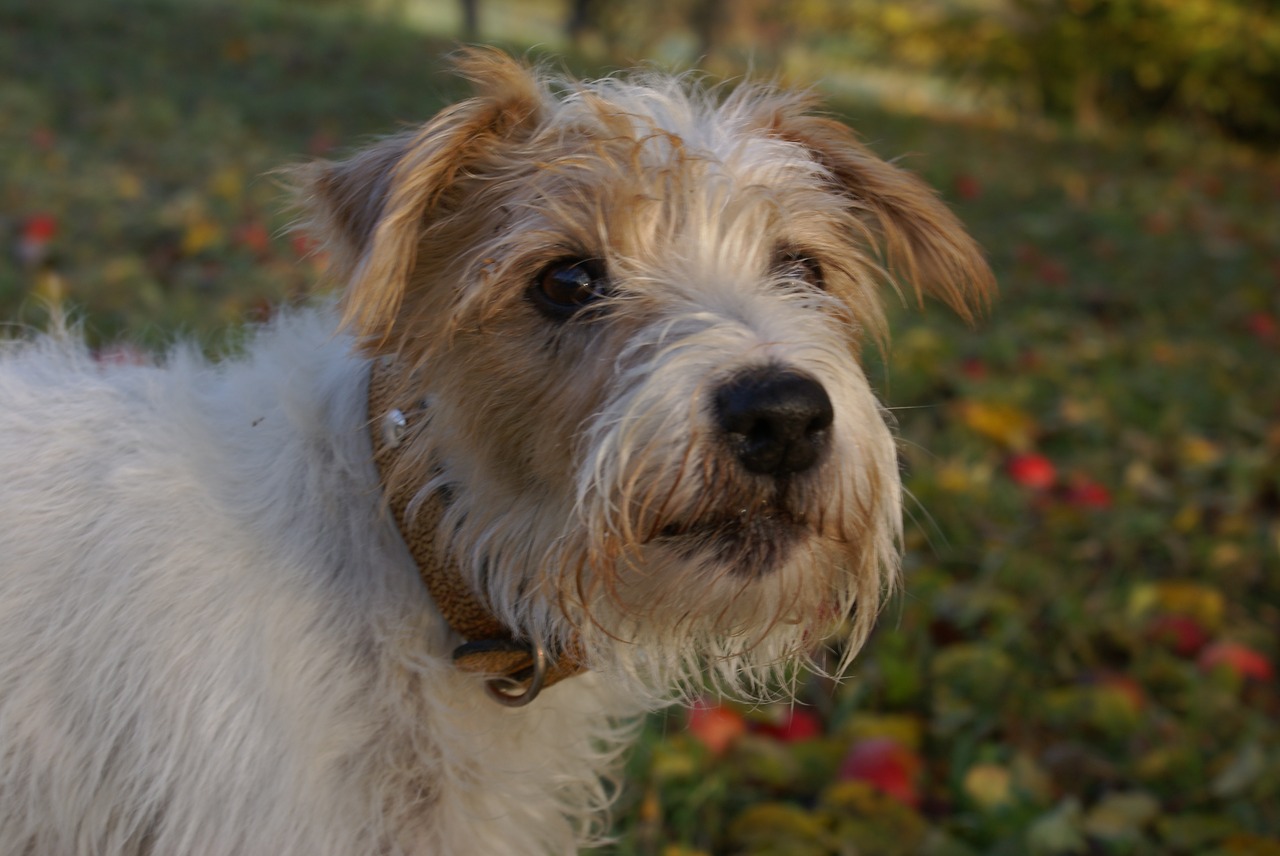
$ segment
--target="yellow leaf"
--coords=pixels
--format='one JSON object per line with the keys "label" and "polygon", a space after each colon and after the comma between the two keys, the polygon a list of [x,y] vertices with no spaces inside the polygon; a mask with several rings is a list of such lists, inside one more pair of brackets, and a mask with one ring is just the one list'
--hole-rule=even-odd
{"label": "yellow leaf", "polygon": [[1216,528],[1216,534],[1224,536],[1247,536],[1252,530],[1253,522],[1248,515],[1237,512],[1233,512],[1222,515],[1218,522]]}
{"label": "yellow leaf", "polygon": [[1145,826],[1159,814],[1160,805],[1154,797],[1144,792],[1107,793],[1084,817],[1084,829],[1093,836],[1106,840],[1127,840],[1135,838]]}
{"label": "yellow leaf", "polygon": [[243,38],[237,38],[228,39],[223,45],[223,55],[225,59],[233,63],[238,64],[245,62],[249,58],[250,50],[248,42]]}
{"label": "yellow leaf", "polygon": [[1239,564],[1244,557],[1244,552],[1237,544],[1226,542],[1216,544],[1212,549],[1209,558],[1209,566],[1215,570],[1225,570]]}
{"label": "yellow leaf", "polygon": [[1151,346],[1151,355],[1155,362],[1166,365],[1175,363],[1179,361],[1179,353],[1176,347],[1168,341],[1161,340],[1154,342]]}
{"label": "yellow leaf", "polygon": [[978,763],[969,768],[964,777],[962,784],[963,791],[973,802],[983,809],[990,810],[1009,804],[1011,800],[1011,787],[1012,777],[1008,768],[1001,765],[990,763]]}
{"label": "yellow leaf", "polygon": [[936,478],[939,486],[942,490],[952,493],[966,494],[970,492],[973,482],[969,470],[961,464],[955,462],[951,462],[944,465],[938,470]]}
{"label": "yellow leaf", "polygon": [[656,787],[650,786],[645,792],[637,813],[639,821],[645,824],[653,824],[660,821],[662,813],[660,796]]}
{"label": "yellow leaf", "polygon": [[129,172],[121,172],[115,177],[116,193],[123,200],[136,200],[142,197],[144,190],[142,181],[136,174]]}
{"label": "yellow leaf", "polygon": [[1082,204],[1088,200],[1088,184],[1083,174],[1076,171],[1069,171],[1061,176],[1061,182],[1064,193],[1073,203]]}
{"label": "yellow leaf", "polygon": [[663,856],[709,856],[708,851],[677,844],[670,844],[665,846],[661,852]]}
{"label": "yellow leaf", "polygon": [[61,305],[66,296],[66,289],[65,280],[56,272],[52,270],[44,270],[37,275],[34,292],[40,299],[55,307]]}
{"label": "yellow leaf", "polygon": [[1248,833],[1234,833],[1222,842],[1222,848],[1225,853],[1242,856],[1280,856],[1280,839],[1259,836]]}
{"label": "yellow leaf", "polygon": [[1192,531],[1200,524],[1201,518],[1201,512],[1199,506],[1192,504],[1188,504],[1179,510],[1172,521],[1174,528],[1183,533],[1188,533]]}
{"label": "yellow leaf", "polygon": [[943,346],[943,340],[937,332],[927,327],[912,327],[898,336],[897,349],[906,358],[910,360],[927,360],[936,359]]}
{"label": "yellow leaf", "polygon": [[786,803],[758,803],[747,808],[730,824],[729,838],[743,850],[750,852],[784,853],[808,856],[829,853],[829,834],[824,823],[820,818],[798,806]]}
{"label": "yellow leaf", "polygon": [[213,245],[219,239],[221,231],[216,223],[203,219],[199,219],[188,225],[183,235],[182,244],[183,252],[188,255],[193,255],[197,254]]}
{"label": "yellow leaf", "polygon": [[1191,466],[1199,468],[1212,466],[1220,461],[1223,455],[1221,448],[1210,440],[1196,435],[1191,435],[1183,439],[1180,445],[1180,456],[1185,463]]}
{"label": "yellow leaf", "polygon": [[1021,752],[1015,755],[1010,765],[1014,787],[1034,800],[1047,803],[1054,793],[1054,785],[1049,775],[1029,753]]}
{"label": "yellow leaf", "polygon": [[1138,617],[1154,612],[1182,615],[1195,619],[1204,628],[1211,631],[1221,626],[1225,609],[1225,600],[1218,590],[1200,584],[1188,582],[1162,582],[1136,585],[1130,592],[1128,609],[1131,616]]}
{"label": "yellow leaf", "polygon": [[841,731],[841,736],[851,741],[883,737],[891,738],[906,747],[914,750],[919,748],[923,738],[921,721],[918,717],[902,714],[860,714],[852,717]]}
{"label": "yellow leaf", "polygon": [[211,178],[208,187],[213,194],[233,202],[238,201],[243,194],[244,186],[244,176],[242,170],[235,166],[226,166],[216,172]]}
{"label": "yellow leaf", "polygon": [[1068,397],[1062,400],[1059,411],[1063,420],[1072,425],[1081,425],[1099,421],[1104,412],[1104,406],[1099,399],[1080,399]]}
{"label": "yellow leaf", "polygon": [[661,783],[675,779],[685,779],[696,775],[699,768],[694,747],[686,740],[673,739],[659,743],[655,750],[651,770],[652,775]]}
{"label": "yellow leaf", "polygon": [[121,256],[110,259],[102,267],[102,277],[107,283],[118,284],[143,274],[145,270],[143,262],[135,256]]}
{"label": "yellow leaf", "polygon": [[1126,486],[1150,498],[1163,499],[1168,498],[1170,491],[1169,486],[1152,468],[1147,462],[1140,459],[1136,459],[1129,462],[1124,469],[1123,478]]}
{"label": "yellow leaf", "polygon": [[978,434],[1016,451],[1021,451],[1029,448],[1037,427],[1031,416],[1021,409],[1012,404],[966,401],[959,404],[959,416],[963,424]]}

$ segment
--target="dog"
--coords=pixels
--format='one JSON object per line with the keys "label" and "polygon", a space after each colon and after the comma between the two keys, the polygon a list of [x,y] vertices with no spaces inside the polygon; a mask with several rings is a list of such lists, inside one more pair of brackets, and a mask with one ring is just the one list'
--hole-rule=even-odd
{"label": "dog", "polygon": [[866,636],[898,563],[901,491],[892,432],[859,362],[862,347],[886,338],[879,291],[895,282],[940,299],[968,319],[983,308],[993,283],[979,247],[919,178],[876,157],[809,95],[751,83],[728,89],[651,71],[587,82],[558,77],[487,49],[470,49],[454,61],[475,92],[415,130],[387,138],[343,161],[308,164],[292,173],[305,227],[321,241],[342,296],[283,314],[252,334],[241,355],[212,364],[184,345],[146,365],[107,365],[65,330],[5,344],[0,367],[0,852],[17,856],[315,856],[365,854],[563,854],[605,839],[618,762],[641,714],[712,688],[750,699],[787,693],[786,677],[833,633],[843,642],[842,670]]}

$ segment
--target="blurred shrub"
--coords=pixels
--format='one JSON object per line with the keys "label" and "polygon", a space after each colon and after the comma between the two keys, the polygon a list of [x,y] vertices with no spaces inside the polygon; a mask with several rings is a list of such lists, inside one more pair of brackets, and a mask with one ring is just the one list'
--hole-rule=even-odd
{"label": "blurred shrub", "polygon": [[940,68],[950,73],[976,75],[980,82],[1002,86],[1022,106],[1077,120],[1087,126],[1109,117],[1126,119],[1166,116],[1208,121],[1229,134],[1258,141],[1280,138],[1280,5],[1269,0],[905,0],[884,0],[855,6],[849,24],[862,39],[873,40],[888,57],[921,68]]}

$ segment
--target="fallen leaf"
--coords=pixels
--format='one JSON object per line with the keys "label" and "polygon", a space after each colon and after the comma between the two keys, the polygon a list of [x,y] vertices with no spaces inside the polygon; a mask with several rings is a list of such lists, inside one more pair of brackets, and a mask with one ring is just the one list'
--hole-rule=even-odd
{"label": "fallen leaf", "polygon": [[1211,792],[1217,797],[1227,799],[1243,794],[1270,766],[1266,752],[1257,741],[1249,741],[1242,746],[1214,779],[1210,786]]}
{"label": "fallen leaf", "polygon": [[831,852],[828,830],[820,818],[793,804],[777,802],[768,802],[749,806],[729,826],[729,836],[741,852],[774,856],[825,856]]}
{"label": "fallen leaf", "polygon": [[690,707],[687,714],[687,727],[689,732],[715,755],[723,754],[733,743],[747,731],[747,724],[741,714],[722,705],[711,702],[700,700]]}
{"label": "fallen leaf", "polygon": [[785,743],[789,743],[816,738],[822,735],[823,731],[821,720],[814,711],[789,704],[772,705],[767,712],[765,718],[753,720],[760,732]]}
{"label": "fallen leaf", "polygon": [[1104,486],[1086,476],[1075,476],[1071,480],[1066,490],[1064,499],[1068,504],[1080,508],[1100,510],[1109,508],[1112,504],[1112,497],[1110,491]]}
{"label": "fallen leaf", "polygon": [[1052,461],[1040,454],[1029,453],[1012,456],[1005,464],[1011,480],[1020,485],[1037,491],[1045,491],[1053,487],[1057,478],[1056,469]]}
{"label": "fallen leaf", "polygon": [[1012,775],[1008,767],[992,763],[979,763],[971,766],[965,774],[961,787],[965,795],[983,810],[992,810],[1010,804],[1012,800]]}
{"label": "fallen leaf", "polygon": [[1132,588],[1128,599],[1127,612],[1131,618],[1140,618],[1144,616],[1159,613],[1188,616],[1194,619],[1209,632],[1215,632],[1221,625],[1225,611],[1225,599],[1219,590],[1198,583],[1171,581],[1166,582],[1138,584]]}
{"label": "fallen leaf", "polygon": [[916,753],[894,739],[883,737],[858,741],[851,746],[840,768],[839,780],[864,782],[903,803],[915,807],[919,805],[920,799],[918,779],[923,766],[922,761]]}
{"label": "fallen leaf", "polygon": [[1179,448],[1180,456],[1184,463],[1194,468],[1208,468],[1218,463],[1224,457],[1221,447],[1215,443],[1201,436],[1192,435],[1183,438]]}
{"label": "fallen leaf", "polygon": [[953,180],[953,188],[957,197],[964,200],[971,200],[979,198],[982,193],[982,188],[981,184],[974,176],[967,174],[960,174]]}
{"label": "fallen leaf", "polygon": [[1110,841],[1131,841],[1137,838],[1143,829],[1159,814],[1160,804],[1154,796],[1145,792],[1106,793],[1085,815],[1082,826],[1090,836]]}
{"label": "fallen leaf", "polygon": [[1024,451],[1029,447],[1037,429],[1036,423],[1029,414],[1012,404],[974,401],[963,401],[958,406],[959,418],[964,425],[976,433],[1015,451]]}
{"label": "fallen leaf", "polygon": [[1053,810],[1037,819],[1029,828],[1026,835],[1027,844],[1033,856],[1059,856],[1063,854],[1078,854],[1087,852],[1088,846],[1083,831],[1083,822],[1080,802],[1074,797],[1068,797]]}
{"label": "fallen leaf", "polygon": [[1179,656],[1186,658],[1195,657],[1210,640],[1209,634],[1194,617],[1174,614],[1161,614],[1153,617],[1147,624],[1145,630],[1146,638],[1167,648]]}
{"label": "fallen leaf", "polygon": [[1206,671],[1224,668],[1241,678],[1267,682],[1271,681],[1274,675],[1271,663],[1259,652],[1241,643],[1229,641],[1219,641],[1205,648],[1201,653],[1197,661],[1200,667]]}

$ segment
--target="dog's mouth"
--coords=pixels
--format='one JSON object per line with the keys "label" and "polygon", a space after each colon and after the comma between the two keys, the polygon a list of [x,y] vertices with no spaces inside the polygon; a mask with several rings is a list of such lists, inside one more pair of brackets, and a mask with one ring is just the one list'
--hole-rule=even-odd
{"label": "dog's mouth", "polygon": [[780,501],[766,501],[750,506],[743,506],[731,512],[724,511],[673,523],[664,527],[654,542],[678,551],[685,560],[708,558],[730,566],[735,574],[762,576],[774,570],[784,562],[792,547],[810,530],[807,521]]}

